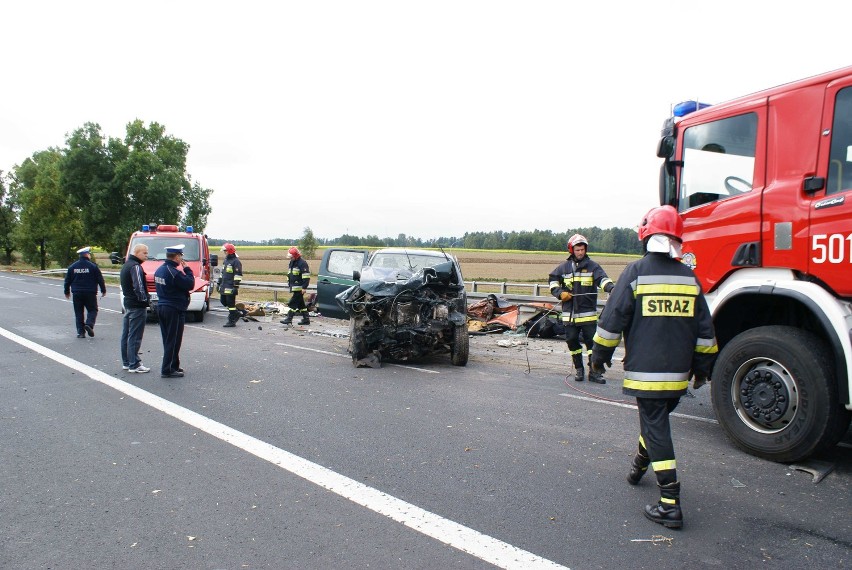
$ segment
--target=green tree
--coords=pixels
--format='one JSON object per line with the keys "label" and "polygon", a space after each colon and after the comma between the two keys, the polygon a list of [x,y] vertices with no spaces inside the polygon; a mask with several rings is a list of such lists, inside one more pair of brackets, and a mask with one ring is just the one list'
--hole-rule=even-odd
{"label": "green tree", "polygon": [[70,196],[61,190],[60,179],[62,154],[57,148],[35,153],[20,165],[15,167],[11,185],[19,199],[21,208],[20,221],[15,233],[15,241],[24,259],[31,263],[38,263],[43,270],[53,261],[66,267],[72,254],[84,241],[83,224],[79,210],[73,205]]}
{"label": "green tree", "polygon": [[303,256],[310,259],[313,258],[317,248],[317,242],[310,227],[305,227],[301,238],[299,242],[299,247]]}
{"label": "green tree", "polygon": [[146,223],[191,225],[199,231],[204,231],[211,208],[208,201],[213,190],[204,188],[198,183],[192,184],[186,170],[186,161],[189,145],[177,138],[167,135],[165,127],[155,122],[146,125],[138,119],[126,125],[126,134],[123,140],[112,138],[105,140],[97,123],[87,123],[68,137],[61,170],[61,187],[71,198],[72,204],[79,208],[92,243],[109,250],[119,250],[126,246],[128,235]]}
{"label": "green tree", "polygon": [[184,226],[192,226],[196,232],[202,232],[206,226],[208,217],[212,210],[209,204],[209,198],[214,190],[204,188],[196,181],[191,186],[185,197],[185,202],[184,213],[180,223]]}
{"label": "green tree", "polygon": [[128,235],[144,223],[177,224],[182,209],[192,191],[185,169],[189,146],[181,140],[165,134],[165,127],[153,122],[147,127],[138,119],[127,125],[127,133],[122,147],[117,144],[116,153],[126,153],[126,157],[116,163],[114,183],[118,192],[127,197],[127,214],[120,218],[113,232],[112,244],[125,248]]}
{"label": "green tree", "polygon": [[[113,234],[128,210],[128,198],[114,182],[116,161],[105,142],[99,125],[94,123],[86,123],[83,127],[73,132],[66,140],[67,145],[62,162],[60,181],[62,190],[69,195],[73,205],[79,209],[82,220],[87,229],[89,242],[111,249]],[[113,141],[112,148],[118,150],[119,157],[125,155],[118,146],[121,141]]]}
{"label": "green tree", "polygon": [[6,185],[4,179],[3,172],[0,170],[0,247],[3,251],[6,265],[11,265],[13,261],[13,252],[15,248],[14,235],[19,222],[16,204],[16,197]]}

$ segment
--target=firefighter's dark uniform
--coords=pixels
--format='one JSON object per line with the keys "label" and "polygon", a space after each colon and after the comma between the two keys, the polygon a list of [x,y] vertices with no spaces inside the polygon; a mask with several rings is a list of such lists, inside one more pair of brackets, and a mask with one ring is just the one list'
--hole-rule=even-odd
{"label": "firefighter's dark uniform", "polygon": [[593,363],[598,367],[609,361],[623,334],[625,346],[623,393],[637,398],[640,422],[639,448],[627,481],[637,485],[650,463],[654,470],[661,493],[660,506],[646,507],[646,515],[649,509],[659,509],[662,513],[675,504],[677,513],[669,522],[655,521],[676,528],[682,525],[679,503],[680,490],[669,421],[669,416],[685,393],[691,376],[707,378],[718,350],[710,312],[699,283],[690,268],[665,253],[647,253],[643,258],[627,266],[610,296],[600,317],[594,339]]}
{"label": "firefighter's dark uniform", "polygon": [[222,274],[221,281],[219,286],[221,295],[220,300],[222,304],[228,308],[228,322],[223,326],[234,326],[240,317],[240,313],[236,307],[236,299],[242,278],[242,267],[241,262],[235,253],[227,255],[222,268]]}
{"label": "firefighter's dark uniform", "polygon": [[98,311],[97,293],[99,289],[104,296],[106,292],[105,281],[98,266],[85,256],[89,254],[80,254],[80,259],[69,266],[67,270],[64,282],[64,292],[66,296],[71,295],[74,309],[77,337],[82,339],[85,335],[84,331],[89,333],[89,336],[94,336],[94,327],[96,322]]}
{"label": "firefighter's dark uniform", "polygon": [[[561,317],[567,343],[576,372],[576,380],[582,380],[584,374],[583,347],[579,340],[581,331],[590,358],[593,345],[592,341],[598,320],[597,305],[598,288],[608,293],[615,285],[600,265],[592,260],[586,254],[579,262],[573,254],[567,260],[555,268],[550,274],[548,279],[551,292],[558,300],[563,292],[571,293],[572,297],[561,304]],[[599,380],[593,376],[590,370],[590,379]]]}
{"label": "firefighter's dark uniform", "polygon": [[179,354],[182,342],[186,312],[190,299],[190,294],[195,286],[195,278],[191,268],[187,266],[180,272],[177,262],[168,258],[156,271],[154,275],[157,297],[157,312],[163,343],[164,352],[161,368],[161,376],[166,377],[183,376],[183,371],[180,366]]}
{"label": "firefighter's dark uniform", "polygon": [[300,316],[301,318],[298,324],[306,325],[310,324],[306,305],[304,299],[304,292],[308,288],[310,279],[309,266],[302,256],[290,260],[288,270],[288,284],[292,293],[291,298],[288,303],[291,310],[282,322],[286,324],[292,321],[293,316]]}

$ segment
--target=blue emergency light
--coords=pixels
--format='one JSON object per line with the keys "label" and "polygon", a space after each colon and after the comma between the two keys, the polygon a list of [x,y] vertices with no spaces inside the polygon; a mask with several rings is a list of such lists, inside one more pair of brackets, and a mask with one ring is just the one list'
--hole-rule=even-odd
{"label": "blue emergency light", "polygon": [[150,231],[150,227],[148,224],[144,224],[142,227],[142,231],[144,232],[148,232]]}
{"label": "blue emergency light", "polygon": [[690,100],[688,101],[683,101],[673,106],[673,117],[683,117],[691,113],[710,106],[711,104]]}
{"label": "blue emergency light", "polygon": [[186,228],[186,232],[189,233],[193,233],[194,227],[192,226],[187,226]]}

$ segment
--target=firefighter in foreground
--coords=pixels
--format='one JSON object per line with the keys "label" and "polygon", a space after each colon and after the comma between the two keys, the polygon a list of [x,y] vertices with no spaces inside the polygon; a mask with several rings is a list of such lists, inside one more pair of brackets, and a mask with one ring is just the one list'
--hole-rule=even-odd
{"label": "firefighter in foreground", "polygon": [[280,321],[283,324],[291,324],[295,313],[301,317],[297,324],[300,325],[306,325],[310,324],[307,308],[304,299],[304,292],[309,287],[310,276],[308,264],[302,257],[298,247],[291,247],[288,252],[289,265],[288,270],[288,284],[292,293],[291,298],[288,303],[290,310],[284,319]]}
{"label": "firefighter in foreground", "polygon": [[688,388],[689,379],[693,376],[696,389],[708,381],[712,365],[718,351],[710,312],[699,282],[690,268],[680,262],[683,227],[682,221],[672,206],[662,206],[650,210],[640,223],[639,236],[646,252],[643,258],[628,265],[622,274],[601,315],[596,331],[591,366],[599,374],[611,363],[611,357],[623,334],[625,346],[623,393],[636,398],[640,422],[639,446],[627,478],[630,484],[637,486],[650,464],[655,473],[661,496],[657,504],[645,506],[646,518],[670,528],[682,528],[683,522],[680,500],[680,484],[678,480],[669,417]]}
{"label": "firefighter in foreground", "polygon": [[68,267],[64,283],[64,292],[66,299],[72,298],[77,332],[77,338],[85,338],[85,332],[93,338],[98,311],[97,293],[99,288],[103,298],[107,292],[102,273],[97,265],[91,261],[91,247],[84,247],[76,251],[80,259]]}
{"label": "firefighter in foreground", "polygon": [[221,249],[226,255],[222,268],[222,273],[219,284],[220,298],[222,305],[228,307],[228,321],[222,326],[227,327],[235,327],[236,322],[240,319],[241,313],[236,307],[236,299],[242,278],[242,267],[241,262],[236,254],[235,246],[230,243],[225,243]]}
{"label": "firefighter in foreground", "polygon": [[[548,279],[551,293],[562,302],[562,312],[561,316],[565,330],[565,337],[575,370],[575,381],[584,381],[583,347],[579,340],[581,331],[590,359],[593,345],[592,341],[598,319],[597,308],[597,297],[599,288],[608,293],[615,285],[599,264],[589,258],[587,254],[588,240],[580,234],[574,234],[567,242],[569,257],[551,272]],[[590,367],[588,381],[602,384],[607,383],[601,373],[593,372]]]}

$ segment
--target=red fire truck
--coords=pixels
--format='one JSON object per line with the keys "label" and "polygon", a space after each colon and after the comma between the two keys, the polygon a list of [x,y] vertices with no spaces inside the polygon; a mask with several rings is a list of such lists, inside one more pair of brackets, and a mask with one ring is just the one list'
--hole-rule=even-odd
{"label": "red fire truck", "polygon": [[835,445],[847,433],[852,415],[852,101],[852,66],[713,105],[690,100],[673,107],[673,116],[666,120],[656,154],[664,159],[660,177],[660,202],[677,208],[684,222],[684,262],[693,267],[705,290],[712,311],[720,352],[711,377],[713,408],[722,427],[736,446],[757,456],[781,462],[794,462]]}
{"label": "red fire truck", "polygon": [[181,244],[185,245],[183,259],[192,270],[195,277],[195,287],[190,296],[190,301],[187,311],[198,322],[203,321],[205,313],[209,310],[209,303],[213,288],[213,282],[211,278],[211,268],[217,266],[218,256],[210,253],[206,235],[194,232],[193,226],[187,226],[184,231],[180,231],[178,225],[152,224],[142,225],[141,231],[134,232],[130,237],[126,254],[122,258],[116,251],[109,256],[114,264],[123,263],[136,245],[142,243],[149,247],[148,259],[142,264],[147,280],[147,288],[151,296],[151,305],[148,314],[155,318],[157,300],[153,274],[166,258],[165,249],[169,246]]}

